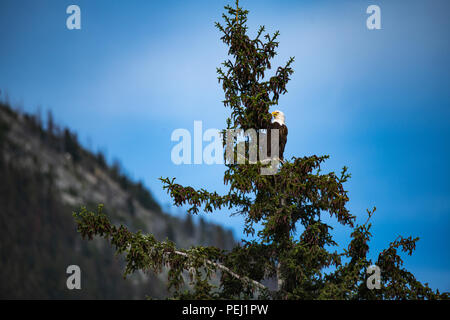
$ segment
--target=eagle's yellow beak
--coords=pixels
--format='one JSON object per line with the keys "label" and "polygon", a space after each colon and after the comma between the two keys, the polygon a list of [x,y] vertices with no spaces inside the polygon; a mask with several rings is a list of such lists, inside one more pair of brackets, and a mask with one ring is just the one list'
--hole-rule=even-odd
{"label": "eagle's yellow beak", "polygon": [[275,111],[271,113],[273,118],[274,117],[277,115],[277,112]]}

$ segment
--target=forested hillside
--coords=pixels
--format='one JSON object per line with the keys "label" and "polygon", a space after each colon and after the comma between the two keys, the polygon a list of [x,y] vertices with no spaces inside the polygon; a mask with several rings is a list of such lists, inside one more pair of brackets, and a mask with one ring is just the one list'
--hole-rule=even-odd
{"label": "forested hillside", "polygon": [[[211,245],[230,250],[236,243],[231,232],[202,220],[196,225],[188,214],[186,219],[176,218],[163,212],[160,206],[143,184],[129,179],[118,164],[109,165],[101,153],[95,154],[81,146],[75,133],[54,123],[52,115],[48,113],[45,123],[37,116],[15,111],[7,103],[0,103],[0,298],[7,299],[23,298],[42,299],[58,298],[65,299],[81,299],[94,298],[98,299],[159,298],[167,296],[164,273],[158,276],[140,273],[124,280],[122,275],[123,269],[123,257],[115,257],[110,245],[99,239],[95,241],[83,241],[77,233],[71,212],[84,204],[91,208],[100,203],[106,204],[104,210],[115,224],[123,224],[132,230],[152,233],[160,240],[168,238],[176,243],[178,247],[189,247],[193,245]],[[73,264],[80,266],[82,274],[82,290],[71,290],[66,289],[66,267]]]}

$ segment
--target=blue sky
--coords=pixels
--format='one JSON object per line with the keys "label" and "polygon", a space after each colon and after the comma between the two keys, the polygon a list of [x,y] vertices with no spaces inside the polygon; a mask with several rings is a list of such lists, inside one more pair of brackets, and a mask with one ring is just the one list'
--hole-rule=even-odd
{"label": "blue sky", "polygon": [[[372,255],[385,247],[400,234],[420,237],[415,255],[405,258],[406,267],[435,288],[450,291],[450,255],[449,251],[450,207],[450,66],[449,21],[450,3],[444,0],[378,1],[241,1],[241,5],[250,11],[249,20],[250,33],[254,34],[261,23],[270,31],[280,30],[280,45],[274,65],[282,64],[291,56],[295,56],[294,73],[288,87],[289,93],[280,99],[279,108],[285,112],[289,133],[286,156],[297,156],[330,154],[326,169],[338,171],[346,164],[353,176],[347,185],[350,197],[349,209],[361,222],[365,221],[365,209],[376,206],[378,210],[373,219]],[[1,0],[0,8],[0,88],[14,104],[29,112],[51,109],[58,122],[75,130],[84,145],[105,151],[109,159],[118,158],[133,178],[143,180],[163,206],[171,202],[157,178],[161,176],[176,177],[180,184],[226,192],[222,184],[224,167],[219,165],[174,165],[170,160],[171,149],[176,143],[170,141],[171,132],[179,127],[193,130],[193,120],[203,120],[203,128],[223,128],[228,111],[221,103],[223,96],[215,70],[226,57],[226,48],[220,41],[213,22],[220,21],[224,5],[232,1],[47,1]],[[233,230],[238,237],[242,236],[242,217],[228,217],[228,212],[218,212],[205,217]],[[66,9],[72,3],[81,7],[82,30],[66,29]],[[373,3],[381,7],[381,30],[368,30],[366,8]],[[336,239],[346,247],[349,229],[336,228]],[[181,214],[180,210],[169,208],[175,214]]]}

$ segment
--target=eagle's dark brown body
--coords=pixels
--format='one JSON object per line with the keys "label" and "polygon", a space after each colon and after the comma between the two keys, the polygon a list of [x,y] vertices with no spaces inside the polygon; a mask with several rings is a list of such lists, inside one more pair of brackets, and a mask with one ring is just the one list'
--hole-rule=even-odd
{"label": "eagle's dark brown body", "polygon": [[268,128],[267,133],[267,153],[269,157],[276,156],[276,154],[272,155],[271,144],[271,138],[272,134],[271,129],[278,129],[279,131],[279,156],[278,154],[279,159],[284,160],[284,152],[287,141],[288,129],[286,125],[285,124],[281,124],[275,121],[276,122],[272,122],[270,128]]}

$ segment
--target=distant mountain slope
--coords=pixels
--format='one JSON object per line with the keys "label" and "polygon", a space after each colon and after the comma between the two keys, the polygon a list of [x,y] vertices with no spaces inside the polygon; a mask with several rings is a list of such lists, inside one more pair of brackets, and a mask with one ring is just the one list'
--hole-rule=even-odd
{"label": "distant mountain slope", "polygon": [[[197,245],[212,245],[230,250],[236,243],[231,232],[202,220],[196,225],[189,216],[184,220],[165,214],[147,189],[140,183],[133,182],[122,173],[119,165],[108,166],[102,154],[94,154],[80,145],[75,134],[66,129],[61,129],[54,123],[50,113],[44,127],[39,117],[16,112],[4,103],[0,104],[0,298],[26,298],[39,299],[62,298],[93,298],[114,299],[143,298],[147,295],[158,299],[167,295],[163,276],[137,274],[127,281],[122,278],[122,258],[116,258],[108,244],[100,240],[92,242],[83,241],[77,233],[71,212],[84,204],[93,209],[99,203],[105,204],[105,211],[115,223],[123,224],[132,229],[152,233],[159,239],[168,238],[182,247]],[[69,291],[66,287],[66,267],[72,264],[80,265],[82,273],[82,290]]]}

